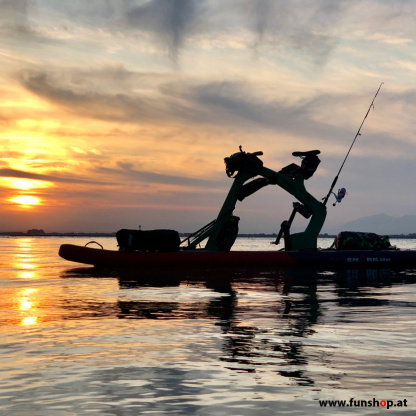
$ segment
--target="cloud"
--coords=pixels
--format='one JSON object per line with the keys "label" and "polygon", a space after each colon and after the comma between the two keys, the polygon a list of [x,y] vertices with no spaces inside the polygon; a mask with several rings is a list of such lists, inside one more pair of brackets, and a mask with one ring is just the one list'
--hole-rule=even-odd
{"label": "cloud", "polygon": [[201,178],[188,177],[175,175],[157,173],[146,171],[142,171],[133,169],[133,165],[130,163],[117,162],[117,166],[122,169],[113,169],[105,167],[100,167],[95,170],[99,174],[110,174],[113,178],[114,175],[123,177],[126,180],[138,180],[150,184],[158,184],[175,185],[193,187],[199,187],[210,188],[220,186],[222,185],[224,181],[209,180]]}
{"label": "cloud", "polygon": [[[343,1],[319,0],[312,2],[300,2],[295,7],[292,3],[282,0],[229,0],[225,2],[214,0],[158,0],[138,1],[128,0],[108,1],[92,0],[87,2],[80,0],[74,0],[70,2],[15,0],[0,0],[0,6],[3,12],[0,21],[1,27],[9,32],[10,36],[26,33],[28,41],[57,42],[57,38],[62,42],[78,36],[80,27],[118,36],[138,39],[167,52],[173,63],[178,64],[181,51],[188,46],[195,47],[202,40],[212,42],[224,35],[233,38],[243,34],[246,48],[258,48],[263,45],[274,47],[280,46],[301,50],[317,62],[323,61],[337,44],[337,39],[331,28],[340,21],[348,2]],[[52,17],[54,22],[53,28],[45,20]],[[59,36],[58,31],[65,32],[65,36]]]}
{"label": "cloud", "polygon": [[14,45],[12,54],[9,56],[16,60],[32,60],[28,57],[21,57],[26,54],[14,53],[20,49],[22,45],[35,44],[50,42],[57,43],[56,38],[50,37],[43,33],[43,24],[37,20],[37,14],[40,4],[35,0],[0,0],[0,33],[2,38],[8,40],[9,45]]}
{"label": "cloud", "polygon": [[4,177],[21,178],[43,181],[62,183],[86,184],[101,185],[105,185],[105,182],[95,181],[74,176],[69,176],[47,175],[34,173],[13,169],[0,169],[0,177]]}
{"label": "cloud", "polygon": [[[249,49],[254,47],[258,51],[264,47],[270,51],[283,52],[281,48],[301,52],[297,56],[320,65],[326,62],[332,51],[345,39],[366,39],[379,43],[409,42],[413,37],[413,17],[416,10],[416,6],[410,2],[397,0],[393,6],[387,1],[372,2],[366,1],[357,3],[346,0],[322,0],[289,2],[285,0],[227,0],[226,2],[215,0],[100,0],[61,2],[53,0],[0,0],[0,30],[7,31],[10,36],[26,33],[26,41],[57,42],[58,37],[64,45],[82,34],[81,28],[88,28],[100,35],[106,34],[107,42],[112,35],[124,44],[127,38],[139,40],[150,48],[156,47],[167,52],[175,66],[179,61],[181,51],[188,46],[198,48],[201,41],[214,43],[224,35],[232,39],[241,38],[240,44]],[[65,32],[65,36],[59,37],[58,31]],[[83,39],[89,44],[92,39]],[[53,26],[47,21],[52,18]]]}
{"label": "cloud", "polygon": [[330,28],[341,20],[348,2],[343,1],[319,0],[312,2],[301,2],[296,6],[284,0],[233,0],[225,2],[201,0],[151,0],[139,5],[126,4],[125,19],[128,27],[150,34],[166,47],[173,62],[177,63],[180,51],[193,37],[197,42],[202,36],[206,39],[214,39],[226,33],[231,37],[242,30],[253,36],[253,40],[246,44],[247,48],[255,47],[257,49],[264,44],[268,46],[282,46],[301,50],[312,57],[317,63],[325,60],[338,41],[335,35],[331,34]]}
{"label": "cloud", "polygon": [[147,97],[128,92],[121,92],[112,94],[103,92],[99,89],[91,89],[88,85],[82,84],[77,84],[68,79],[66,83],[61,81],[58,75],[50,72],[34,71],[26,71],[22,73],[20,78],[22,83],[29,91],[54,103],[64,107],[69,111],[75,113],[89,117],[110,121],[117,121],[144,120],[152,118],[149,109],[155,109],[158,105],[156,100],[148,99]]}
{"label": "cloud", "polygon": [[12,30],[16,32],[26,33],[30,31],[29,16],[33,3],[29,0],[0,0],[0,8],[1,12],[0,17],[0,29],[3,31],[7,31]]}
{"label": "cloud", "polygon": [[125,19],[127,27],[150,34],[167,48],[170,57],[176,65],[181,50],[193,37],[197,43],[199,38],[214,39],[224,34],[232,36],[239,32],[244,31],[253,36],[253,40],[245,44],[247,48],[253,47],[257,49],[264,45],[275,47],[280,46],[298,49],[313,57],[315,62],[323,62],[337,44],[337,39],[328,29],[341,19],[346,2],[342,1],[320,0],[313,2],[305,2],[298,7],[294,7],[292,3],[282,0],[233,0],[226,2],[199,0],[151,0],[140,5],[127,7],[125,11]]}
{"label": "cloud", "polygon": [[195,32],[202,22],[202,7],[205,0],[151,0],[144,4],[132,7],[127,12],[125,18],[130,27],[145,31],[151,32],[167,46],[171,58],[176,64],[179,51],[188,36]]}
{"label": "cloud", "polygon": [[[290,103],[278,97],[265,97],[256,84],[243,79],[231,81],[196,81],[178,78],[174,80],[168,73],[167,79],[151,77],[154,87],[149,90],[132,90],[121,82],[118,86],[119,90],[113,89],[110,82],[109,91],[104,91],[101,86],[109,76],[109,72],[96,70],[91,82],[81,82],[78,72],[74,69],[71,73],[49,72],[29,70],[21,73],[20,80],[23,86],[33,93],[80,116],[104,120],[139,124],[144,122],[169,124],[180,123],[191,125],[230,126],[238,130],[244,129],[249,126],[283,132],[291,130],[300,135],[309,136],[313,134],[318,136],[332,134],[334,128],[311,119],[309,112],[318,104],[327,101],[327,105],[336,99],[319,94],[309,99]],[[147,76],[128,72],[125,77],[145,80]],[[338,102],[345,97],[337,97]]]}
{"label": "cloud", "polygon": [[[263,83],[240,78],[231,80],[210,78],[201,79],[166,73],[151,73],[127,70],[122,66],[107,65],[80,69],[76,68],[58,69],[48,71],[28,70],[21,72],[19,79],[25,88],[52,103],[60,106],[79,117],[112,122],[125,123],[142,129],[146,124],[153,131],[150,135],[156,137],[156,131],[166,127],[171,133],[157,139],[173,142],[185,133],[179,129],[185,129],[188,135],[194,135],[193,142],[206,140],[206,135],[195,136],[192,130],[223,134],[224,129],[232,129],[234,136],[247,137],[249,131],[264,135],[271,134],[277,135],[276,141],[283,137],[298,138],[298,147],[313,141],[315,147],[330,144],[333,154],[343,152],[343,146],[347,147],[366,112],[374,91],[353,92],[309,90],[305,97],[299,96],[295,99],[286,99],[287,94],[264,89]],[[375,104],[377,109],[390,102],[389,112],[393,117],[390,126],[379,120],[377,125],[372,126],[372,115],[362,130],[365,136],[378,135],[377,142],[384,143],[383,150],[389,149],[390,157],[407,157],[411,152],[413,138],[403,135],[403,125],[392,128],[398,119],[412,127],[412,120],[399,114],[404,105],[412,115],[416,98],[415,91],[407,88],[397,92],[382,89],[381,95]],[[357,151],[370,151],[372,140],[365,140]],[[78,144],[74,147],[87,151]],[[89,156],[94,156],[94,152],[89,152]],[[396,145],[400,139],[401,147]]]}
{"label": "cloud", "polygon": [[341,20],[345,7],[346,2],[342,1],[320,0],[312,2],[298,2],[295,7],[293,3],[282,0],[246,0],[245,5],[245,10],[248,16],[249,25],[257,36],[256,47],[264,43],[287,46],[297,49],[301,49],[315,57],[316,61],[320,61],[325,58],[337,44],[337,39],[331,28]]}

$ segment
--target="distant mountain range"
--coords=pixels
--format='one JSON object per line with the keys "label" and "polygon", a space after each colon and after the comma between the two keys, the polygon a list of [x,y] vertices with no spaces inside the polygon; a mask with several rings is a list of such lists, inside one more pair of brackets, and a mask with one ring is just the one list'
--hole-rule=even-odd
{"label": "distant mountain range", "polygon": [[407,215],[400,217],[393,217],[386,214],[380,214],[361,218],[354,221],[343,224],[335,228],[325,229],[325,232],[332,234],[336,234],[341,231],[354,231],[373,232],[378,234],[395,235],[403,234],[407,235],[416,233],[416,215]]}

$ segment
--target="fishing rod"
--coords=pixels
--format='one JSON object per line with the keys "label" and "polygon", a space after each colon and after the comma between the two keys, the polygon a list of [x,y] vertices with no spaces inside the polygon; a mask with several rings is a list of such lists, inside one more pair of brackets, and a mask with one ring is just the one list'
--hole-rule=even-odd
{"label": "fishing rod", "polygon": [[[323,198],[323,205],[326,205],[327,202],[338,180],[338,178],[343,167],[357,138],[357,137],[361,135],[360,131],[372,107],[374,110],[374,102],[384,82],[382,82],[379,87],[373,99],[363,120],[358,130],[352,143],[342,164],[339,170],[332,183],[329,191],[325,198]],[[345,195],[345,188],[341,188],[344,190],[344,194],[342,195],[340,199]],[[341,202],[339,201],[336,195],[336,198],[337,202]]]}

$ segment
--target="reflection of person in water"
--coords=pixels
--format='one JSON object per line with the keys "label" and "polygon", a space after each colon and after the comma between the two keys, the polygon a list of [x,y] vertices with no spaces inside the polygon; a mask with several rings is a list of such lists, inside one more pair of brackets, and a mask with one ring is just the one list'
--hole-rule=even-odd
{"label": "reflection of person in water", "polygon": [[[300,276],[302,277],[301,284],[291,285],[298,276],[295,270],[290,273],[280,273],[270,277],[268,284],[274,283],[274,290],[284,296],[277,302],[266,307],[262,302],[260,306],[260,315],[272,315],[274,323],[272,328],[249,326],[244,326],[244,316],[248,311],[238,308],[238,301],[234,300],[232,313],[227,321],[222,321],[220,325],[226,334],[224,348],[225,356],[220,359],[235,365],[229,367],[241,371],[255,372],[262,366],[276,366],[276,370],[280,375],[290,378],[300,385],[313,385],[314,381],[301,370],[283,370],[288,367],[308,364],[307,354],[304,352],[302,339],[313,333],[312,327],[320,315],[316,292],[317,284],[316,273],[306,277],[304,269]],[[256,315],[256,305],[249,305],[248,315]],[[287,364],[282,366],[282,359]],[[259,286],[260,291],[265,287]],[[292,338],[299,338],[299,341]]]}

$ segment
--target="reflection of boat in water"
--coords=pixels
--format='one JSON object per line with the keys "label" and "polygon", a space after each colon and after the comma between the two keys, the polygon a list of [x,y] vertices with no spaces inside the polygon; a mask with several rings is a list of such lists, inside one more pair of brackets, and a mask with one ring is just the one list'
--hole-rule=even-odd
{"label": "reflection of boat in water", "polygon": [[[121,230],[116,234],[120,250],[109,250],[65,244],[60,247],[59,255],[67,260],[96,266],[119,267],[155,268],[166,267],[178,268],[197,267],[231,267],[266,266],[278,267],[306,265],[310,266],[373,267],[411,266],[416,264],[416,250],[399,250],[390,246],[388,239],[373,234],[357,233],[356,246],[350,237],[338,240],[339,245],[333,249],[318,249],[317,244],[318,237],[326,218],[326,204],[328,196],[321,203],[305,190],[304,182],[314,174],[320,162],[317,150],[305,152],[294,152],[293,155],[301,158],[303,163],[299,166],[293,163],[278,171],[266,168],[258,157],[263,152],[247,153],[242,151],[240,146],[240,151],[225,159],[227,175],[234,179],[230,190],[216,219],[181,241],[177,232],[173,230],[155,230],[151,231],[131,230]],[[264,187],[271,185],[278,185],[296,198],[300,202],[294,202],[291,217],[282,223],[275,244],[284,241],[284,250],[268,251],[230,251],[237,237],[239,218],[233,215],[236,204]],[[310,220],[304,231],[292,234],[289,230],[297,213]],[[205,241],[205,247],[199,247]]]}
{"label": "reflection of boat in water", "polygon": [[69,269],[62,273],[61,278],[98,278],[118,279],[120,287],[130,288],[151,287],[164,287],[200,284],[217,292],[226,293],[231,293],[233,284],[241,284],[247,286],[266,288],[273,290],[282,285],[288,287],[308,284],[312,282],[323,285],[334,284],[349,288],[366,287],[379,287],[416,282],[416,270],[403,268],[329,268],[271,268],[257,267],[232,269],[228,268],[218,268],[214,270],[205,268],[171,269],[167,268],[161,269],[151,268],[144,270],[133,268],[100,268],[80,267]]}
{"label": "reflection of boat in water", "polygon": [[[339,320],[342,313],[353,314],[352,308],[364,309],[375,316],[391,302],[397,307],[397,299],[381,296],[379,290],[384,287],[388,288],[395,284],[404,284],[412,280],[411,271],[405,273],[379,269],[363,269],[339,270],[332,272],[309,269],[291,269],[266,272],[262,269],[255,269],[238,272],[227,270],[218,271],[216,275],[199,271],[161,271],[150,270],[144,273],[126,269],[112,269],[86,268],[63,271],[62,277],[110,278],[119,280],[120,295],[100,302],[88,302],[82,297],[72,306],[65,303],[63,307],[68,319],[87,317],[146,321],[149,325],[156,321],[158,329],[164,324],[169,326],[169,331],[175,331],[175,322],[198,326],[199,322],[189,323],[200,319],[204,328],[209,328],[209,334],[198,333],[196,339],[189,333],[189,343],[204,339],[204,346],[199,346],[205,354],[212,354],[211,341],[215,343],[215,355],[226,368],[238,372],[256,373],[259,380],[266,371],[272,371],[274,376],[283,378],[299,385],[312,386],[319,383],[323,376],[316,366],[326,369],[331,368],[331,355],[335,347],[328,345],[326,340],[312,339],[321,324],[330,325]],[[117,293],[113,285],[112,295]],[[137,328],[147,327],[137,324]],[[186,326],[186,334],[191,330]],[[162,275],[160,281],[155,280]],[[160,285],[164,288],[154,288]]]}

